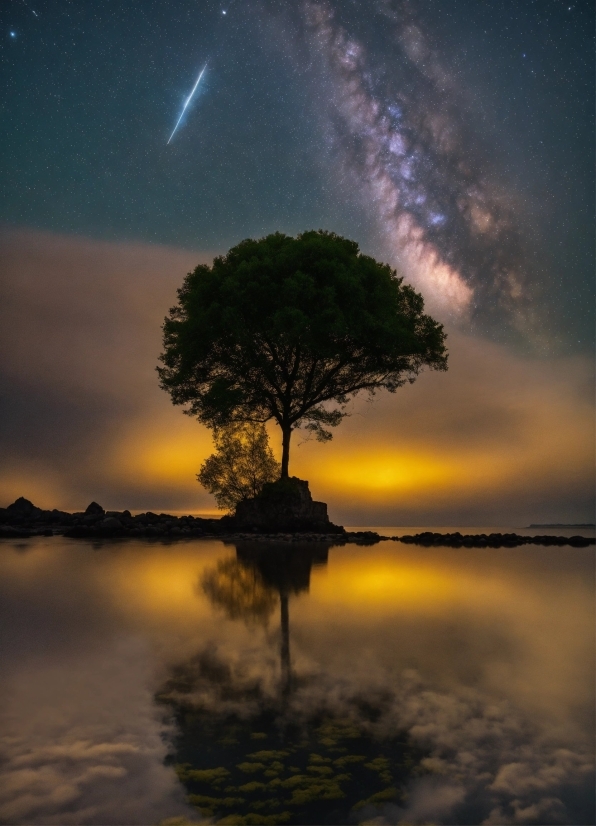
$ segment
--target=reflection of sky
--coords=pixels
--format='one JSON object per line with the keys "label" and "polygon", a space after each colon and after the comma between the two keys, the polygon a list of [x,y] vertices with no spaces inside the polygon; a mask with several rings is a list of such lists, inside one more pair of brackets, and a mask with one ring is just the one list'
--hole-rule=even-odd
{"label": "reflection of sky", "polygon": [[[593,553],[588,549],[460,550],[381,547],[331,549],[328,565],[312,568],[310,591],[290,599],[291,648],[294,671],[304,678],[291,702],[308,709],[324,699],[340,708],[349,696],[390,694],[383,725],[403,728],[432,751],[426,766],[434,773],[413,784],[407,810],[385,810],[387,822],[453,822],[451,813],[481,811],[486,823],[585,822],[591,783],[593,683]],[[23,543],[20,551],[5,542],[0,559],[3,624],[8,629],[2,712],[3,748],[6,765],[0,800],[0,816],[12,823],[143,823],[186,811],[171,771],[161,764],[166,753],[151,695],[175,664],[210,646],[240,679],[258,676],[264,691],[273,693],[279,676],[277,615],[264,627],[231,620],[210,605],[197,586],[203,571],[235,551],[214,541],[164,546],[131,543],[95,549],[70,541],[38,539]]]}

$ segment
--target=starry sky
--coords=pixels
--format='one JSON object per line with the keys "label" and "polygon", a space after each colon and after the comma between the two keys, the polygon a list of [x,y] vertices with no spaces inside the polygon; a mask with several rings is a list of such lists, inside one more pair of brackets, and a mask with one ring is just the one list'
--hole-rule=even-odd
{"label": "starry sky", "polygon": [[[13,465],[2,492],[50,479],[65,503],[76,498],[64,480],[74,467],[99,467],[84,444],[121,445],[126,430],[146,433],[137,411],[151,408],[150,378],[126,400],[88,382],[112,364],[112,388],[119,385],[122,359],[138,374],[151,376],[159,348],[159,325],[187,269],[242,240],[278,230],[293,234],[309,228],[330,229],[358,241],[363,251],[390,263],[424,295],[429,310],[447,326],[460,361],[500,359],[501,383],[481,391],[494,396],[492,415],[474,413],[487,424],[486,445],[496,438],[494,419],[512,408],[510,375],[525,389],[542,375],[541,391],[524,402],[524,433],[531,431],[532,410],[546,404],[552,419],[540,425],[543,446],[559,440],[562,426],[547,395],[566,398],[567,455],[594,458],[586,408],[593,387],[594,305],[594,11],[591,3],[554,0],[480,3],[469,0],[334,0],[198,2],[36,2],[8,0],[0,13],[2,83],[2,229],[7,347],[3,373],[13,390],[5,392],[6,429]],[[591,475],[583,470],[573,484],[537,499],[575,519],[591,510]],[[387,406],[365,427],[365,444],[389,455],[395,446],[390,427],[397,410]],[[132,495],[131,487],[87,471],[82,489],[117,499]],[[445,423],[438,413],[426,432],[429,457],[456,450],[453,434],[439,444]],[[484,372],[478,365],[449,385],[453,396]],[[461,510],[461,519],[492,518],[491,510],[483,506]],[[169,138],[203,66],[205,72],[169,144]],[[164,505],[188,507],[189,492],[165,497]],[[444,518],[454,502],[447,497],[444,510],[424,509],[425,519]],[[475,425],[450,417],[454,432],[477,433]],[[157,506],[145,489],[136,489],[137,507]],[[499,457],[523,437],[502,434]],[[562,456],[552,453],[547,476],[555,481]],[[469,415],[479,395],[470,390],[464,404]],[[374,511],[376,519],[390,519],[390,494],[386,508]],[[82,358],[73,366],[68,340]],[[522,511],[529,517],[541,508],[535,502]],[[58,453],[66,463],[57,481]],[[37,495],[49,498],[49,482]]]}

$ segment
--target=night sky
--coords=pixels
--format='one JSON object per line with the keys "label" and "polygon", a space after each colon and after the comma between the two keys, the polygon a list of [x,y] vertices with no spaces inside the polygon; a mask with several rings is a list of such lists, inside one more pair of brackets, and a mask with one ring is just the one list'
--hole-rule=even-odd
{"label": "night sky", "polygon": [[[69,294],[120,306],[118,288],[143,290],[143,261],[152,274],[146,286],[153,290],[155,319],[158,337],[135,364],[152,372],[159,349],[159,324],[188,268],[244,239],[279,230],[292,234],[311,228],[327,228],[358,241],[363,251],[390,263],[424,294],[429,310],[446,324],[465,353],[498,346],[503,359],[554,386],[550,372],[582,378],[562,391],[584,424],[578,425],[572,413],[560,414],[591,464],[593,444],[584,425],[586,400],[591,394],[594,332],[594,4],[556,0],[480,2],[470,0],[247,2],[56,2],[9,0],[1,10],[3,97],[1,220],[10,330],[32,325],[24,341],[10,338],[4,376],[13,389],[5,392],[6,430],[14,465],[3,488],[7,497],[29,478],[57,472],[51,456],[67,454],[66,442],[114,440],[121,423],[143,407],[141,389],[134,404],[119,398],[101,421],[84,380],[94,357],[77,373],[65,354],[56,357],[54,344],[72,321],[67,308]],[[97,261],[103,249],[113,268],[98,296],[74,260]],[[591,498],[587,493],[578,512],[567,506],[592,485],[585,473],[575,486],[552,494],[570,518],[589,513]],[[36,361],[44,351],[55,353],[44,374],[73,377],[62,408],[53,381],[45,394]],[[35,351],[37,292],[56,323]],[[119,501],[129,490],[86,473],[84,492],[100,489]],[[168,140],[204,64],[205,73],[169,145]],[[389,411],[367,430],[383,442]],[[126,274],[113,264],[118,248],[131,264]],[[555,414],[543,437],[561,431]],[[465,518],[491,518],[485,505]],[[92,460],[80,446],[76,466]],[[115,354],[122,335],[107,336]],[[39,407],[53,410],[51,428]],[[72,339],[82,351],[80,324]],[[164,266],[161,280],[151,250]],[[14,475],[29,462],[34,471]],[[557,476],[554,458],[548,474]],[[537,514],[535,503],[523,515]]]}

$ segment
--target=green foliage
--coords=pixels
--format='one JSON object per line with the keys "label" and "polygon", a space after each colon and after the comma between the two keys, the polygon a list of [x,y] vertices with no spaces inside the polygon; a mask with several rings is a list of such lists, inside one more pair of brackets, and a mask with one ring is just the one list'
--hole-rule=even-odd
{"label": "green foliage", "polygon": [[372,394],[381,387],[391,392],[414,380],[424,366],[440,370],[447,369],[443,327],[423,312],[423,298],[403,282],[390,267],[360,253],[356,243],[329,232],[310,231],[293,238],[277,233],[258,240],[247,239],[213,262],[213,266],[200,265],[188,275],[164,324],[163,366],[158,369],[162,388],[169,392],[173,402],[215,429],[236,422],[264,422],[274,418],[285,436],[281,475],[286,476],[290,433],[295,427],[304,427],[321,440],[332,438],[329,429],[341,423],[349,399],[362,390]]}
{"label": "green foliage", "polygon": [[215,498],[218,505],[221,509],[233,510],[242,499],[257,496],[266,483],[275,481],[280,476],[280,465],[276,461],[269,445],[268,438],[264,425],[259,423],[230,424],[215,431],[214,436],[216,451],[203,463],[197,476],[199,481]]}

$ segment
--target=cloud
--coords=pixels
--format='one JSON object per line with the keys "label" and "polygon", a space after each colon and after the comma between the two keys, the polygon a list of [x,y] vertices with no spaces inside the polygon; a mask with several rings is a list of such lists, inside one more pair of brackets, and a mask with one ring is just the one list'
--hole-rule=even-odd
{"label": "cloud", "polygon": [[[94,498],[109,508],[215,511],[214,501],[198,484],[194,475],[213,447],[207,430],[181,413],[158,386],[155,368],[161,347],[161,324],[186,273],[198,263],[211,260],[211,253],[186,251],[146,244],[111,243],[23,230],[5,230],[0,239],[3,251],[2,352],[1,380],[3,405],[0,445],[4,458],[0,479],[0,495],[5,506],[22,494],[44,507],[83,508]],[[292,472],[309,480],[315,497],[329,502],[332,518],[345,524],[517,524],[530,521],[588,521],[593,511],[593,375],[591,363],[581,356],[546,360],[520,355],[511,348],[453,330],[449,330],[450,368],[446,374],[427,373],[394,395],[380,394],[372,405],[360,398],[330,445],[306,442],[298,432],[293,438]],[[279,452],[278,430],[271,426],[272,446]]]}
{"label": "cloud", "polygon": [[[23,230],[5,230],[1,237],[4,264],[2,314],[3,360],[1,368],[4,403],[2,446],[6,459],[1,487],[4,499],[23,494],[47,507],[83,507],[92,498],[102,497],[106,505],[120,506],[143,507],[180,504],[179,484],[166,477],[160,504],[156,497],[156,474],[145,471],[160,443],[182,441],[209,444],[208,434],[181,417],[158,386],[154,369],[161,349],[161,324],[186,273],[200,262],[210,262],[212,255],[146,244],[104,242]],[[196,483],[188,485],[181,500],[193,501],[187,490],[193,488],[198,507],[211,504]]]}
{"label": "cloud", "polygon": [[381,394],[369,405],[364,397],[353,405],[352,414],[335,433],[333,442],[323,448],[310,442],[294,451],[294,468],[298,475],[311,480],[317,497],[332,503],[335,520],[356,519],[350,524],[421,525],[427,524],[470,525],[526,524],[530,522],[589,521],[593,512],[594,468],[594,440],[593,367],[589,360],[580,357],[546,360],[520,355],[508,347],[450,330],[447,342],[450,353],[448,373],[424,373],[413,385],[399,389],[395,395]]}
{"label": "cloud", "polygon": [[164,765],[166,727],[160,723],[148,688],[149,666],[147,652],[139,641],[129,637],[114,643],[95,643],[95,651],[68,661],[35,662],[33,674],[23,662],[9,680],[9,693],[3,704],[2,717],[3,736],[0,742],[3,770],[0,786],[0,819],[8,823],[71,824],[152,823],[172,815],[191,815],[192,811],[185,805],[183,793],[172,770]]}

